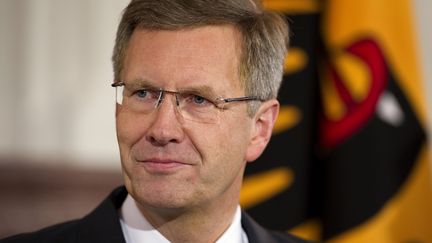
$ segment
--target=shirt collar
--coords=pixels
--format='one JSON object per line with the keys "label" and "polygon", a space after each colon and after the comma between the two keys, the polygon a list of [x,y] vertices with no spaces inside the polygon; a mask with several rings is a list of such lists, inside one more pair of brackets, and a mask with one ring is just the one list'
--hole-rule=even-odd
{"label": "shirt collar", "polygon": [[[169,241],[158,231],[150,224],[138,208],[133,198],[128,194],[120,210],[120,221],[123,233],[127,243],[141,243],[148,242],[169,243]],[[243,243],[248,243],[247,237],[241,225],[241,209],[238,205],[232,222],[230,226],[216,242],[217,243],[230,243],[234,242]]]}

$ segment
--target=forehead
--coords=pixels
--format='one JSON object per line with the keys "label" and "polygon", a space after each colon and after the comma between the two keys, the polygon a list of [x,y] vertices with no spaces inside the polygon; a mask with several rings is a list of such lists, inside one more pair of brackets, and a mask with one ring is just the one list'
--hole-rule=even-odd
{"label": "forehead", "polygon": [[129,43],[124,62],[124,68],[122,74],[122,79],[126,82],[130,80],[145,80],[166,88],[183,88],[180,86],[197,85],[205,85],[221,89],[232,88],[241,88],[239,77],[239,64],[241,49],[241,34],[235,27],[228,25],[221,25],[217,26],[209,26],[177,30],[160,30],[136,29],[133,33]]}

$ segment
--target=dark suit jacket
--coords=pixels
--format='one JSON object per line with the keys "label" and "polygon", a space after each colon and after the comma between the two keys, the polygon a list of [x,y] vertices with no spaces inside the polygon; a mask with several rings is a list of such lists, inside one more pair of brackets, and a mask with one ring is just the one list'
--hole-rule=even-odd
{"label": "dark suit jacket", "polygon": [[[52,226],[33,233],[28,233],[10,237],[0,241],[0,243],[28,243],[26,242],[39,243],[125,243],[125,241],[120,224],[118,210],[121,206],[127,195],[127,191],[124,187],[120,187],[112,192],[109,197],[104,200],[97,208],[84,218]],[[291,235],[273,232],[267,230],[258,225],[253,219],[244,212],[242,212],[242,226],[248,237],[250,243],[268,243],[287,242],[291,243],[306,242]]]}

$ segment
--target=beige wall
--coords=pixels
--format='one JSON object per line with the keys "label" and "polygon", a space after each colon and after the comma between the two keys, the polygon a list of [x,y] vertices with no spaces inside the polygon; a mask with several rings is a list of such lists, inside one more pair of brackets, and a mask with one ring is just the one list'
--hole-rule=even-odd
{"label": "beige wall", "polygon": [[[415,0],[414,3],[415,8],[416,20],[418,31],[418,38],[421,49],[420,55],[423,66],[422,68],[425,81],[425,90],[428,113],[429,123],[428,121],[429,127],[428,125],[429,138],[432,138],[432,25],[431,27],[432,19],[432,1],[428,0]],[[432,144],[430,141],[430,147],[432,151]]]}
{"label": "beige wall", "polygon": [[118,155],[114,127],[114,94],[110,84],[112,77],[112,70],[110,60],[116,26],[119,20],[121,11],[127,4],[128,0],[0,0],[0,78],[1,82],[0,97],[0,156],[5,157],[16,156],[54,163],[59,160],[79,166],[118,168]]}

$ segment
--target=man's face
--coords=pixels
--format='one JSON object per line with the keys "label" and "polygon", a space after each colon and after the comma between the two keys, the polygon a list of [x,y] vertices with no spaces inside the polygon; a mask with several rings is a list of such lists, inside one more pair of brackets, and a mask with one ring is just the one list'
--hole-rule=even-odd
{"label": "man's face", "polygon": [[[174,209],[201,206],[222,202],[237,202],[243,173],[248,156],[248,150],[251,142],[254,120],[247,115],[247,107],[245,102],[234,103],[220,113],[219,123],[203,123],[182,119],[177,110],[175,99],[172,95],[166,94],[165,98],[158,108],[147,114],[140,114],[118,104],[116,115],[118,139],[126,186],[131,194],[141,205],[161,209]],[[124,67],[121,77],[126,84],[140,82],[150,86],[172,91],[183,90],[198,90],[225,98],[245,96],[244,90],[239,83],[238,69],[241,46],[240,35],[236,29],[230,26],[211,26],[191,29],[170,31],[136,29],[132,35],[124,62]]]}

